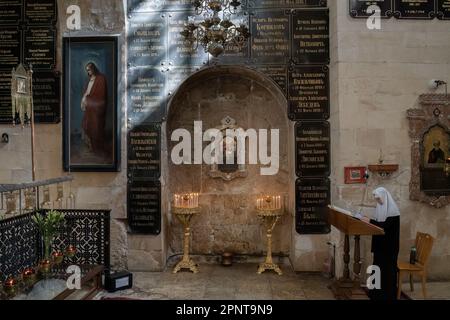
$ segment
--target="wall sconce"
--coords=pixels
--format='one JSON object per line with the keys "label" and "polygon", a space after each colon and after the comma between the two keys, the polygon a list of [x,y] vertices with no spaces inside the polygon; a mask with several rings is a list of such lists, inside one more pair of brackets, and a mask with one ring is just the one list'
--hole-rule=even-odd
{"label": "wall sconce", "polygon": [[445,93],[446,97],[448,93],[447,83],[446,81],[433,79],[433,80],[430,81],[429,85],[431,89],[435,90],[439,88],[440,86],[445,85]]}
{"label": "wall sconce", "polygon": [[9,135],[7,133],[3,133],[2,135],[1,142],[5,144],[8,144],[9,142]]}

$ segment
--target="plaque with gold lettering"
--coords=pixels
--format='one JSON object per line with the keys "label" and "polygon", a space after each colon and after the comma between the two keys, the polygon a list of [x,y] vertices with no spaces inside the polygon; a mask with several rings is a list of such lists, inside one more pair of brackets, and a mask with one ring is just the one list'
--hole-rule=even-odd
{"label": "plaque with gold lettering", "polygon": [[296,166],[296,173],[298,177],[329,177],[331,170],[331,161],[330,142],[331,138],[330,133],[330,126],[328,122],[324,121],[308,121],[306,122],[299,122],[295,124]]}
{"label": "plaque with gold lettering", "polygon": [[19,27],[11,26],[13,27],[5,26],[0,27],[0,69],[7,70],[11,71],[11,70],[19,65],[21,61],[22,43],[21,39],[22,35],[22,31],[19,30]]}
{"label": "plaque with gold lettering", "polygon": [[163,73],[160,69],[152,68],[130,68],[128,71],[128,118],[133,122],[145,122],[150,123],[162,121],[165,116],[167,99],[166,86],[166,73]]}
{"label": "plaque with gold lettering", "polygon": [[251,55],[252,63],[261,64],[284,64],[288,63],[290,57],[289,14],[286,14],[284,10],[278,11],[257,11],[250,17],[251,47]]}
{"label": "plaque with gold lettering", "polygon": [[158,180],[154,181],[141,181],[129,180],[127,188],[127,209],[128,223],[131,233],[158,235],[161,231],[161,184]]}
{"label": "plaque with gold lettering", "polygon": [[25,0],[25,11],[24,16],[26,24],[41,25],[53,25],[56,23],[57,19],[56,4],[56,0]]}
{"label": "plaque with gold lettering", "polygon": [[195,52],[191,52],[188,47],[184,43],[184,37],[179,33],[184,30],[184,25],[188,20],[189,15],[194,14],[191,12],[174,12],[169,14],[168,21],[168,31],[169,51],[168,64],[165,66],[170,69],[174,66],[198,66],[207,65],[209,57],[200,44],[198,48]]}
{"label": "plaque with gold lettering", "polygon": [[435,0],[409,0],[411,1],[403,0],[393,0],[394,6],[394,16],[399,19],[433,19],[436,15]]}
{"label": "plaque with gold lettering", "polygon": [[163,66],[163,63],[167,61],[167,16],[163,14],[151,13],[146,14],[133,14],[128,24],[128,63],[129,67],[142,66]]}
{"label": "plaque with gold lettering", "polygon": [[329,43],[329,9],[305,10],[293,10],[291,19],[292,31],[292,48],[291,46],[292,61],[297,64],[329,64],[330,60]]}
{"label": "plaque with gold lettering", "polygon": [[36,71],[33,76],[33,90],[35,123],[59,123],[61,115],[60,108],[61,108],[60,97],[61,80],[59,75],[52,71]]}
{"label": "plaque with gold lettering", "polygon": [[183,82],[191,76],[191,75],[200,70],[201,66],[188,66],[180,67],[176,66],[178,67],[172,67],[168,73],[166,74],[168,75],[167,80],[167,85],[169,92],[168,94],[171,96],[175,93]]}
{"label": "plaque with gold lettering", "polygon": [[130,179],[139,178],[159,178],[161,174],[161,124],[149,124],[147,125],[137,125],[128,132],[128,176]]}
{"label": "plaque with gold lettering", "polygon": [[330,99],[329,76],[329,70],[327,66],[294,66],[288,70],[288,81],[289,88],[288,92],[289,106],[288,114],[289,118],[294,121],[305,120],[327,120],[330,115]]}
{"label": "plaque with gold lettering", "polygon": [[192,9],[192,0],[127,0],[128,13],[135,12],[154,12],[175,11],[179,11]]}
{"label": "plaque with gold lettering", "polygon": [[256,70],[269,77],[279,86],[285,96],[287,95],[288,82],[287,77],[287,67],[285,66],[269,65],[259,65],[255,66]]}
{"label": "plaque with gold lettering", "polygon": [[369,1],[353,0],[349,0],[350,16],[356,18],[366,18],[373,15],[378,11],[381,18],[390,18],[393,14],[392,4],[392,0],[381,0]]}
{"label": "plaque with gold lettering", "polygon": [[12,117],[11,98],[11,94],[3,95],[5,94],[0,93],[0,124],[12,124],[13,120]]}
{"label": "plaque with gold lettering", "polygon": [[327,7],[327,0],[247,0],[247,7],[250,8],[264,9],[267,8],[295,8]]}
{"label": "plaque with gold lettering", "polygon": [[331,227],[328,222],[327,217],[328,210],[327,208],[331,201],[330,182],[329,178],[304,178],[296,180],[296,217],[295,221],[297,234],[327,234],[331,232]]}
{"label": "plaque with gold lettering", "polygon": [[0,95],[11,95],[11,70],[0,70]]}
{"label": "plaque with gold lettering", "polygon": [[56,64],[56,45],[55,41],[56,37],[56,29],[48,26],[35,26],[31,27],[27,27],[24,32],[24,60],[26,65],[32,64],[34,69],[47,69],[49,70],[54,68]]}
{"label": "plaque with gold lettering", "polygon": [[23,0],[0,0],[0,25],[19,25],[22,19]]}
{"label": "plaque with gold lettering", "polygon": [[438,19],[443,20],[450,20],[450,0],[437,0],[437,15]]}
{"label": "plaque with gold lettering", "polygon": [[[217,57],[217,63],[222,64],[240,65],[249,64],[250,56],[250,47],[249,42],[251,41],[246,41],[242,48],[235,44],[231,43],[227,46],[222,54]],[[248,27],[249,25],[249,16],[247,12],[239,12],[239,13],[231,16],[231,20],[236,26],[240,25],[243,20]],[[203,50],[200,45],[198,50]]]}

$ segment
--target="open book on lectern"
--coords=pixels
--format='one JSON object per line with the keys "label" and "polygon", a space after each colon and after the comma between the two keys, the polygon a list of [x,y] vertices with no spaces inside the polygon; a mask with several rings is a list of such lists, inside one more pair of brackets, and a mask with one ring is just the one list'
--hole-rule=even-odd
{"label": "open book on lectern", "polygon": [[359,220],[363,217],[362,216],[359,212],[355,213],[352,212],[348,210],[338,207],[334,205],[329,205],[328,207],[331,209],[336,211],[347,215]]}

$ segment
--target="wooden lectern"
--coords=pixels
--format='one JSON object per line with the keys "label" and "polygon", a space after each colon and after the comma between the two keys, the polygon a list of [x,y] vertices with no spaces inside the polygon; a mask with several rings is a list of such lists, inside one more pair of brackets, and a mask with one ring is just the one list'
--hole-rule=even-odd
{"label": "wooden lectern", "polygon": [[[344,253],[344,266],[343,277],[340,279],[335,281],[331,287],[331,289],[337,299],[367,299],[366,293],[362,290],[360,282],[361,267],[360,252],[360,236],[384,235],[384,229],[353,217],[350,212],[333,206],[329,206],[328,222],[339,230],[345,234]],[[349,263],[350,261],[350,236],[354,236],[355,242],[353,271],[356,278],[352,280],[350,277]]]}

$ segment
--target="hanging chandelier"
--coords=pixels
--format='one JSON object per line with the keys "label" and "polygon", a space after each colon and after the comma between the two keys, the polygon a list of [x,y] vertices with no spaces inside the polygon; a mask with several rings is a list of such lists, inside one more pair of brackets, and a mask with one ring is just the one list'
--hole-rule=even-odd
{"label": "hanging chandelier", "polygon": [[[238,9],[241,5],[240,0],[191,0],[194,7],[196,16],[190,16],[185,24],[185,28],[180,34],[183,36],[185,45],[191,53],[196,52],[200,43],[205,51],[215,57],[217,57],[227,49],[233,49],[237,51],[241,51],[250,36],[249,30],[244,20],[237,25],[231,21],[231,15],[236,14]],[[197,22],[198,16],[203,16],[203,21]]]}

